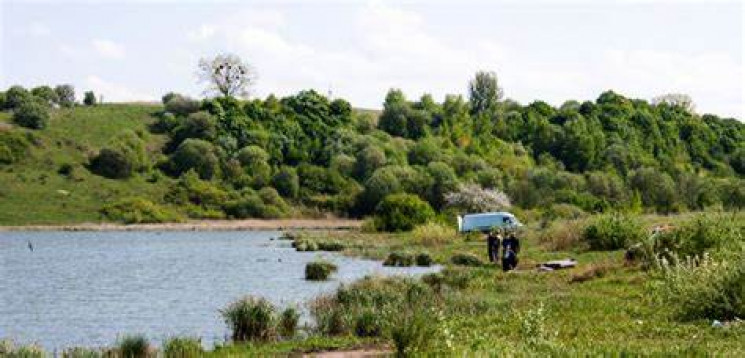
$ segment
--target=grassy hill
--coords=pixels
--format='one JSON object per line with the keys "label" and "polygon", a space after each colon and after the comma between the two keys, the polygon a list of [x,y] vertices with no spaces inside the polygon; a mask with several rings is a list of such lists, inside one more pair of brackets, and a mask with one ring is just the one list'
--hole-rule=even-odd
{"label": "grassy hill", "polygon": [[[114,180],[95,175],[85,168],[90,156],[106,144],[111,138],[127,129],[140,133],[146,140],[149,155],[153,158],[158,156],[165,141],[165,136],[149,133],[148,126],[155,120],[153,116],[161,106],[124,104],[108,104],[92,107],[80,107],[52,110],[49,126],[43,130],[30,130],[10,125],[11,117],[8,112],[0,113],[0,122],[8,123],[4,130],[24,132],[32,144],[28,156],[17,162],[0,168],[0,225],[14,225],[92,222],[103,220],[99,211],[104,204],[124,196],[162,197],[172,180],[168,178],[161,178],[156,182],[148,182],[145,176],[135,176],[129,179]],[[60,168],[68,165],[73,168],[69,175],[59,174]]]}

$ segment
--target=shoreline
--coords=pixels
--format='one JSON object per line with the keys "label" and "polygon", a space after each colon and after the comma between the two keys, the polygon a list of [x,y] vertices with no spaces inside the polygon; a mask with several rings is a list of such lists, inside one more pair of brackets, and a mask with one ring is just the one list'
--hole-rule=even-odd
{"label": "shoreline", "polygon": [[349,230],[360,229],[363,220],[347,219],[338,219],[255,219],[233,220],[196,220],[179,223],[124,224],[112,223],[85,223],[73,224],[33,225],[0,226],[0,232],[19,231],[150,231],[249,231],[272,230]]}

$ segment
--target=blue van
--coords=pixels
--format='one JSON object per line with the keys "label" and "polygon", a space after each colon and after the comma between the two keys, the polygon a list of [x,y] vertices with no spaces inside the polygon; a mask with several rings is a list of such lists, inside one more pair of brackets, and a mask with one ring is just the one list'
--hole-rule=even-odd
{"label": "blue van", "polygon": [[462,216],[458,216],[458,231],[462,233],[476,231],[487,232],[494,228],[515,229],[524,225],[512,214],[507,212],[489,212],[487,213],[466,214]]}

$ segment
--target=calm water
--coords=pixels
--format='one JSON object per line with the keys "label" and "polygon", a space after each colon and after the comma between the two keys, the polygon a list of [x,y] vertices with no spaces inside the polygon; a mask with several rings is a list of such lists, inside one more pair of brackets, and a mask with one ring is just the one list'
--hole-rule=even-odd
{"label": "calm water", "polygon": [[[334,290],[339,284],[372,274],[414,274],[426,272],[433,269],[417,268],[402,269],[383,267],[380,262],[348,258],[329,253],[300,253],[289,247],[289,241],[273,240],[279,232],[0,232],[0,338],[11,338],[24,343],[36,342],[50,350],[73,346],[95,346],[112,345],[120,334],[142,333],[157,343],[170,336],[177,335],[199,336],[207,343],[223,340],[228,332],[217,310],[245,294],[264,296],[280,306],[300,305],[320,293]],[[328,282],[309,282],[304,280],[304,264],[321,255],[339,265],[339,272]],[[33,253],[28,249],[28,242],[33,243]]]}

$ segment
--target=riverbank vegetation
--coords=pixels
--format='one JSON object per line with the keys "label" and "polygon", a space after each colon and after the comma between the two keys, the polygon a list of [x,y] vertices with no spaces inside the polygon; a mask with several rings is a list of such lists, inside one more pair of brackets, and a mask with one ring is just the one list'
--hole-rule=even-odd
{"label": "riverbank vegetation", "polygon": [[[665,354],[738,356],[744,354],[745,323],[739,320],[745,316],[745,275],[743,263],[745,248],[745,214],[720,212],[664,216],[658,215],[629,215],[626,219],[643,230],[640,236],[626,236],[628,250],[607,246],[590,246],[589,240],[617,240],[614,232],[591,229],[613,217],[593,216],[578,220],[555,219],[549,223],[535,222],[522,229],[523,248],[517,271],[506,273],[497,265],[484,262],[486,248],[483,239],[455,234],[453,229],[435,241],[422,240],[411,233],[307,232],[290,235],[296,240],[335,240],[346,243],[340,254],[382,259],[392,252],[428,252],[436,264],[444,265],[441,271],[418,277],[370,277],[340,287],[335,291],[315,298],[304,307],[311,319],[296,331],[286,327],[297,326],[297,313],[288,313],[259,298],[250,297],[229,305],[223,313],[233,339],[198,354],[202,356],[229,356],[252,354],[284,354],[333,350],[371,350],[407,354],[423,353],[443,355],[529,354],[570,356],[579,355]],[[535,269],[538,263],[569,257],[577,259],[576,268],[547,272]],[[566,233],[556,244],[547,235],[548,231]],[[466,265],[450,263],[458,256]]]}

